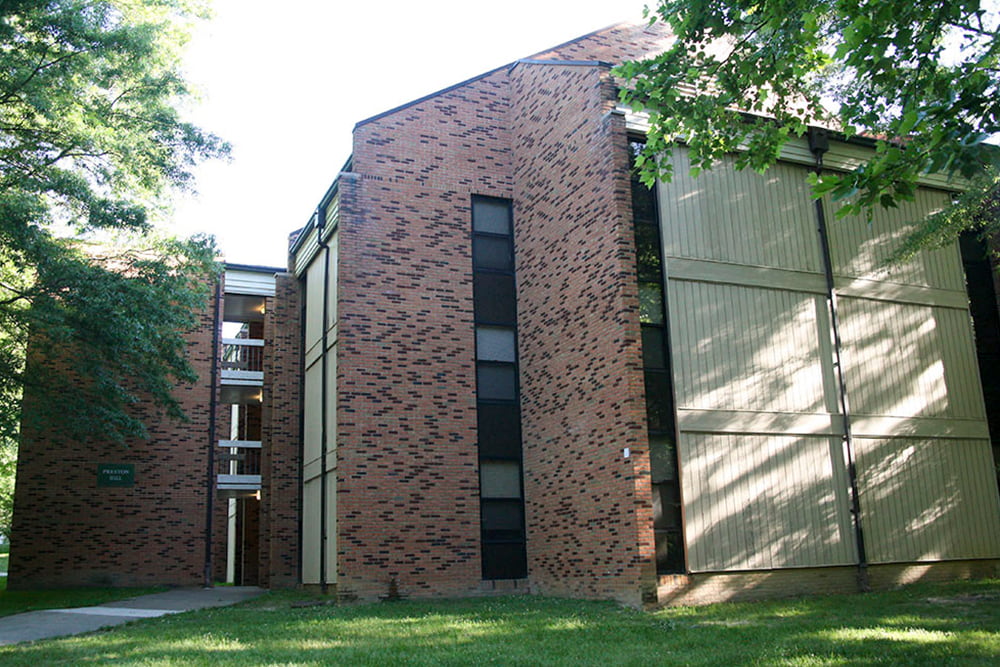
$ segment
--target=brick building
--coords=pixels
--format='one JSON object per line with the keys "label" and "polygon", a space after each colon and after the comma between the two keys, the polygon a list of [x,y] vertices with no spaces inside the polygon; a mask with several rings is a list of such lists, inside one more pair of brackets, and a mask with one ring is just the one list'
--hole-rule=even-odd
{"label": "brick building", "polygon": [[[812,202],[804,178],[821,152],[827,169],[849,169],[870,147],[817,132],[790,147],[766,177],[723,166],[692,181],[680,150],[676,180],[646,190],[630,177],[630,157],[642,139],[644,118],[618,108],[611,64],[661,51],[667,38],[661,28],[622,23],[503,67],[358,123],[352,156],[291,244],[288,271],[230,266],[212,330],[193,333],[191,353],[206,355],[203,383],[191,406],[211,405],[204,422],[160,434],[130,452],[136,479],[129,489],[98,490],[92,468],[114,454],[86,451],[74,490],[48,488],[43,466],[65,449],[36,436],[22,444],[11,568],[11,586],[147,581],[197,583],[204,567],[215,580],[323,587],[343,597],[478,595],[509,591],[673,603],[883,586],[917,579],[997,574],[1000,559],[1000,510],[988,424],[980,378],[996,377],[987,342],[996,332],[996,298],[987,263],[972,242],[921,256],[890,274],[880,262],[904,224],[942,205],[957,186],[928,175],[915,201],[874,221],[825,222],[832,205]],[[75,546],[83,509],[117,530],[99,532],[89,543],[103,561]],[[148,469],[192,481],[190,494],[157,494]],[[168,536],[156,511],[189,522]],[[184,460],[168,470],[160,464],[164,445]],[[164,560],[188,565],[165,576]],[[979,345],[968,322],[971,294]],[[142,558],[121,556],[130,545]]]}

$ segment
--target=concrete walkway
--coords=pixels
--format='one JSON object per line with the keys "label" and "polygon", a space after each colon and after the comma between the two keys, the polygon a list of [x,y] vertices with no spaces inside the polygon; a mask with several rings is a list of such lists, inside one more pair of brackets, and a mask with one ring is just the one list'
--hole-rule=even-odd
{"label": "concrete walkway", "polygon": [[99,606],[35,611],[0,618],[0,645],[5,645],[47,638],[79,634],[117,625],[144,618],[150,618],[192,610],[231,605],[261,595],[265,590],[255,587],[225,587],[212,588],[185,588],[106,603]]}

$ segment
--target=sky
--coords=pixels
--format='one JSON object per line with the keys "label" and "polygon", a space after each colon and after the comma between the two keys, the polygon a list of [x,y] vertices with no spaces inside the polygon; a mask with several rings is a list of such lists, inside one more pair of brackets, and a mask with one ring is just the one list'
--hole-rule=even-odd
{"label": "sky", "polygon": [[197,168],[196,196],[185,195],[178,201],[170,229],[177,234],[213,233],[226,262],[279,267],[286,266],[288,234],[307,223],[309,216],[350,155],[352,131],[358,121],[508,63],[620,21],[641,19],[645,0],[509,0],[504,3],[444,0],[420,2],[345,0],[286,0],[280,3],[251,0],[213,0],[214,18],[200,25],[187,50],[186,76],[199,93],[199,100],[185,108],[188,119],[232,143],[232,160],[209,162]]}

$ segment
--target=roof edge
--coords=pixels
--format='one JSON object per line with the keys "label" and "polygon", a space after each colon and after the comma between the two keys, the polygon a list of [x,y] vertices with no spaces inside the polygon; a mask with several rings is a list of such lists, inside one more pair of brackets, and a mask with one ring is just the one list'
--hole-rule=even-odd
{"label": "roof edge", "polygon": [[[433,98],[487,77],[504,70],[509,70],[521,62],[530,63],[545,63],[569,65],[609,65],[600,61],[563,61],[538,59],[530,57],[513,61],[405,103],[361,120],[355,124],[355,130],[365,125]],[[631,21],[621,21],[573,38],[564,42],[535,53],[535,56],[550,52],[616,27],[624,25],[639,25],[641,22]]]}
{"label": "roof edge", "polygon": [[287,271],[287,268],[283,268],[259,265],[244,264],[225,261],[223,264],[225,270],[243,271],[255,273],[282,273]]}
{"label": "roof edge", "polygon": [[390,115],[421,103],[433,98],[487,77],[510,67],[514,63],[509,63],[480,74],[459,82],[423,96],[387,110],[361,120],[355,124],[355,129]]}
{"label": "roof edge", "polygon": [[613,23],[584,34],[537,52],[524,59],[527,60],[534,60],[537,56],[563,48],[581,40],[588,38],[617,27],[627,25],[632,25],[636,26],[649,23],[649,21],[626,20]]}

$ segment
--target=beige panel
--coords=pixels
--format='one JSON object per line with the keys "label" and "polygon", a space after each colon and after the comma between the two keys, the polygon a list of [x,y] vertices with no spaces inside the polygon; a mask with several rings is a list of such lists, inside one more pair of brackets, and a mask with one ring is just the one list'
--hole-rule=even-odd
{"label": "beige panel", "polygon": [[[337,436],[337,349],[334,345],[329,351],[327,357],[327,391],[326,398],[327,430],[327,455],[326,470],[332,470],[336,469]],[[331,476],[331,480],[335,479]]]}
{"label": "beige panel", "polygon": [[302,523],[302,575],[304,584],[320,584],[320,516],[321,480],[317,478],[306,482],[303,486]]}
{"label": "beige panel", "polygon": [[786,270],[773,268],[757,267],[711,261],[673,258],[667,260],[666,267],[667,280],[679,279],[684,280],[728,284],[815,293],[825,295],[827,291],[826,281],[822,274]]}
{"label": "beige panel", "polygon": [[327,583],[336,583],[337,579],[337,500],[335,478],[335,474],[328,474],[327,479],[327,497],[326,522],[327,526],[326,551],[326,567],[325,574]]}
{"label": "beige panel", "polygon": [[324,295],[323,282],[325,272],[324,265],[324,253],[320,253],[309,266],[306,272],[306,289],[304,349],[310,351],[321,342],[323,320],[323,299]]}
{"label": "beige panel", "polygon": [[[339,221],[339,195],[333,198],[326,206],[326,212],[324,228],[326,230],[334,230],[337,228]],[[331,232],[329,231],[325,231],[327,237]]]}
{"label": "beige panel", "polygon": [[940,440],[894,439],[872,440],[860,438],[855,440],[863,521],[869,561],[875,563],[977,558],[995,558],[1000,556],[1000,505],[989,442],[985,440]]}
{"label": "beige panel", "polygon": [[682,433],[681,440],[682,479],[685,508],[685,534],[691,571],[745,570],[849,564],[854,561],[855,553],[847,499],[847,488],[838,438]]}
{"label": "beige panel", "polygon": [[327,295],[328,318],[326,324],[328,330],[336,324],[338,320],[338,291],[337,287],[339,263],[338,264],[339,250],[339,234],[334,232],[329,239],[330,254],[329,261],[329,287]]}
{"label": "beige panel", "polygon": [[723,433],[771,434],[816,435],[841,435],[844,431],[842,416],[825,413],[790,413],[716,410],[700,410],[680,407],[677,411],[677,417],[680,430],[689,431]]}
{"label": "beige panel", "polygon": [[819,322],[823,321],[822,311],[826,306],[823,297],[810,294],[695,282],[669,281],[671,340],[678,407],[706,410],[739,410],[816,413],[833,411],[836,397],[829,395],[830,383],[824,383],[820,350]]}
{"label": "beige panel", "polygon": [[836,203],[825,202],[834,270],[836,276],[865,278],[905,284],[960,291],[965,289],[960,257],[956,246],[921,254],[905,265],[886,269],[884,263],[890,254],[913,227],[914,222],[947,205],[949,201],[949,194],[927,188],[918,190],[913,202],[901,202],[897,209],[876,209],[873,221],[857,215],[835,220]]}
{"label": "beige panel", "polygon": [[[830,169],[842,171],[852,171],[868,163],[872,154],[872,148],[854,143],[831,140],[828,151],[823,157],[824,165]],[[807,138],[803,136],[790,138],[781,148],[780,159],[784,162],[799,164],[811,171],[815,165],[815,156],[810,147]],[[969,190],[970,182],[957,174],[939,173],[923,173],[918,175],[917,182],[921,185],[957,192]],[[636,111],[628,106],[619,104],[615,112],[624,116],[627,131],[645,136],[650,131],[649,111]],[[694,90],[690,87],[685,86],[679,90]]]}
{"label": "beige panel", "polygon": [[680,147],[675,156],[674,177],[672,183],[658,183],[658,194],[666,257],[690,258],[819,273],[823,269],[815,229],[815,208],[805,179],[807,171],[799,167],[779,163],[762,176],[750,170],[738,172],[732,168],[732,158],[726,158],[713,170],[692,178],[686,149]]}
{"label": "beige panel", "polygon": [[321,390],[322,376],[322,364],[318,362],[306,369],[304,378],[303,417],[303,471],[304,479],[308,480],[317,476],[320,472],[319,461],[321,453],[322,415],[322,394]]}
{"label": "beige panel", "polygon": [[304,232],[306,235],[299,244],[298,250],[295,254],[293,262],[293,269],[296,277],[301,277],[307,268],[314,260],[315,256],[319,249],[317,232],[314,226],[314,220],[310,220],[307,230]]}
{"label": "beige panel", "polygon": [[966,291],[947,290],[881,281],[876,281],[859,278],[846,279],[841,277],[835,281],[836,291],[838,295],[914,304],[939,306],[965,310],[968,306],[968,297]]}
{"label": "beige panel", "polygon": [[985,419],[967,311],[842,297],[839,301],[845,377],[852,412],[861,415],[955,419]]}
{"label": "beige panel", "polygon": [[[683,149],[677,158],[674,183],[658,185],[669,301],[671,348],[681,433],[679,447],[689,570],[743,570],[852,564],[857,561],[840,433],[842,429],[833,362],[832,332],[815,228],[816,213],[800,166],[780,165],[763,176],[721,168],[691,180]],[[969,439],[984,434],[984,413],[968,317],[961,260],[955,247],[923,255],[891,273],[880,267],[909,223],[948,202],[945,193],[922,189],[914,202],[880,214],[870,226],[866,220],[835,220],[832,205],[826,203],[839,299],[847,389],[859,434],[896,436],[885,443],[934,443],[933,463],[897,472],[893,458],[874,445],[866,461],[872,522],[865,535],[879,542],[877,560],[976,557],[997,546],[1000,508],[987,444]],[[896,539],[892,522],[916,525],[922,520],[920,541],[886,556],[886,546]],[[946,512],[948,499],[963,507],[974,497],[986,507],[957,528]],[[977,535],[977,521],[991,521],[990,535]],[[934,497],[934,488],[948,489],[947,495]]]}
{"label": "beige panel", "polygon": [[987,423],[982,420],[952,420],[935,418],[927,419],[911,417],[865,416],[854,416],[852,423],[852,434],[858,437],[880,438],[885,437],[904,437],[958,439],[989,439],[989,431]]}

